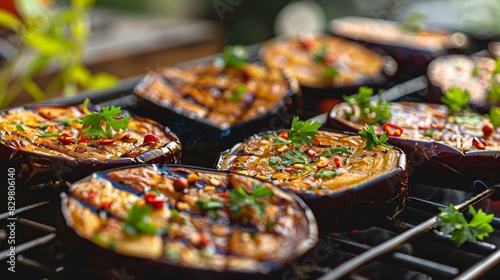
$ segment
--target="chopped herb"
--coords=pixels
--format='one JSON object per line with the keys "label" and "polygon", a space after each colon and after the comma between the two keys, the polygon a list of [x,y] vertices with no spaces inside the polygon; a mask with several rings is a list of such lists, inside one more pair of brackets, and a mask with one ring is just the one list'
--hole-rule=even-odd
{"label": "chopped herb", "polygon": [[316,137],[318,130],[321,126],[321,123],[315,122],[309,121],[311,120],[305,121],[299,121],[299,117],[295,116],[292,121],[291,128],[290,132],[288,136],[288,140],[292,141],[292,142],[300,145],[303,144],[313,144],[314,142],[313,137]]}
{"label": "chopped herb", "polygon": [[286,166],[290,166],[294,164],[307,164],[307,155],[299,150],[296,149],[289,151],[279,156],[284,159],[286,160],[282,161],[282,165]]}
{"label": "chopped herb", "polygon": [[219,216],[217,212],[213,210],[211,210],[208,212],[208,216],[210,220],[215,221],[219,219]]}
{"label": "chopped herb", "polygon": [[273,145],[287,145],[292,143],[292,141],[287,139],[285,139],[280,136],[275,132],[274,131],[273,137],[274,135],[274,140]]}
{"label": "chopped herb", "polygon": [[345,148],[333,147],[335,148],[333,148],[322,153],[322,156],[326,157],[330,157],[334,154],[341,154],[345,153],[348,154],[352,154],[352,153],[349,149]]}
{"label": "chopped herb", "polygon": [[58,118],[53,121],[55,121],[61,123],[62,123],[66,126],[71,126],[73,122],[76,122],[81,123],[81,119],[77,118],[76,119],[74,118]]}
{"label": "chopped herb", "polygon": [[469,110],[470,95],[468,91],[461,88],[455,87],[447,90],[447,92],[442,96],[440,100],[446,105],[447,105],[452,112],[453,112],[464,110]]}
{"label": "chopped herb", "polygon": [[315,172],[314,177],[323,178],[332,178],[336,176],[338,174],[334,171],[328,170],[323,169],[320,169],[316,174]]}
{"label": "chopped herb", "polygon": [[491,84],[491,88],[488,93],[486,98],[488,102],[493,103],[500,103],[500,84],[494,81]]}
{"label": "chopped herb", "polygon": [[328,52],[328,48],[327,44],[323,43],[320,46],[319,50],[317,52],[313,52],[312,54],[313,60],[318,62],[325,61],[326,56]]}
{"label": "chopped herb", "polygon": [[227,97],[228,100],[233,101],[240,101],[242,96],[246,89],[245,88],[243,85],[239,85],[234,91],[235,92],[230,93]]}
{"label": "chopped herb", "polygon": [[490,109],[489,113],[489,117],[490,121],[495,128],[500,126],[500,107],[496,106],[492,106]]}
{"label": "chopped herb", "polygon": [[44,130],[49,127],[48,126],[47,124],[40,124],[42,125],[38,125],[37,128],[43,130]]}
{"label": "chopped herb", "polygon": [[207,211],[219,209],[223,207],[223,202],[213,198],[209,198],[207,199],[203,199],[205,200],[200,199],[196,201],[196,207],[200,209],[200,210],[204,210]]}
{"label": "chopped herb", "polygon": [[362,86],[358,90],[358,95],[348,97],[346,96],[343,97],[344,101],[350,106],[351,112],[344,111],[347,117],[352,117],[355,113],[355,106],[359,107],[359,119],[365,122],[370,124],[375,123],[383,124],[387,122],[391,117],[390,108],[390,103],[382,101],[383,100],[371,101],[370,99],[373,95],[374,92],[372,88]]}
{"label": "chopped herb", "polygon": [[172,209],[171,211],[172,217],[173,219],[177,219],[179,216],[179,211],[176,209]]}
{"label": "chopped herb", "polygon": [[243,46],[240,45],[230,46],[229,45],[224,47],[221,58],[217,58],[214,62],[217,66],[222,68],[227,67],[231,67],[240,68],[248,64],[249,55]]}
{"label": "chopped herb", "polygon": [[[120,107],[110,106],[112,107],[107,106],[102,108],[102,112],[92,112],[91,114],[87,115],[82,118],[83,127],[85,127],[82,131],[85,135],[85,137],[89,137],[95,139],[104,138],[114,138],[111,130],[112,127],[115,131],[119,131],[121,129],[127,129],[130,118],[129,114],[121,119],[120,116],[122,112]],[[106,131],[103,130],[103,123],[105,125]]]}
{"label": "chopped herb", "polygon": [[324,77],[333,79],[334,78],[339,74],[338,70],[334,68],[328,68],[323,71],[323,75]]}
{"label": "chopped herb", "polygon": [[23,124],[17,124],[16,127],[16,129],[22,132],[26,131],[26,130]]}
{"label": "chopped herb", "polygon": [[432,137],[434,132],[434,129],[432,128],[428,129],[426,129],[423,133],[424,136],[428,137]]}
{"label": "chopped herb", "polygon": [[150,205],[140,206],[138,204],[134,204],[129,211],[125,218],[125,220],[122,226],[123,231],[132,236],[136,236],[142,233],[152,235],[157,232],[157,228],[149,222],[149,214],[152,209]]}
{"label": "chopped herb", "polygon": [[268,140],[270,139],[270,135],[268,134],[264,134],[262,137],[263,139]]}
{"label": "chopped herb", "polygon": [[385,143],[388,139],[388,138],[385,131],[383,133],[379,138],[375,132],[373,127],[374,126],[365,124],[365,125],[364,129],[358,132],[359,135],[366,140],[366,143],[364,149],[370,151],[377,146],[381,145],[382,146],[388,149],[392,149],[393,147]]}
{"label": "chopped herb", "polygon": [[401,23],[400,28],[405,31],[411,33],[415,33],[419,31],[423,28],[423,20],[427,19],[426,15],[416,11],[412,13],[406,21]]}
{"label": "chopped herb", "polygon": [[41,137],[58,137],[62,135],[59,133],[41,133],[43,134],[39,134],[36,136]]}
{"label": "chopped herb", "polygon": [[494,214],[486,214],[480,209],[476,211],[471,204],[469,207],[469,211],[473,217],[468,223],[463,214],[457,210],[452,203],[448,207],[440,208],[441,212],[437,216],[436,227],[438,227],[441,232],[445,234],[451,234],[451,239],[457,247],[468,241],[482,240],[483,238],[488,236],[494,230],[490,224],[493,221]]}
{"label": "chopped herb", "polygon": [[253,189],[252,194],[247,194],[245,190],[241,186],[236,189],[230,190],[228,194],[231,200],[231,209],[234,214],[238,214],[242,207],[248,206],[255,210],[260,216],[265,212],[266,203],[261,199],[273,197],[273,192],[266,187],[261,185],[253,184],[252,187]]}
{"label": "chopped herb", "polygon": [[279,164],[279,158],[275,156],[274,156],[270,158],[269,161],[268,160],[270,166],[273,166]]}

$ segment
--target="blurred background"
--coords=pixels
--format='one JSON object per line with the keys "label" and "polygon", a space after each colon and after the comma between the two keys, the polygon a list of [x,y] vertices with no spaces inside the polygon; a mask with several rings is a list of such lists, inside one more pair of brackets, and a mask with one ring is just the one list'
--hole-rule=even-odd
{"label": "blurred background", "polygon": [[[354,0],[350,1],[334,0],[304,0],[300,1],[280,0],[269,1],[259,0],[70,0],[63,1],[49,0],[1,0],[0,7],[19,15],[19,7],[15,7],[16,1],[23,2],[24,10],[36,10],[28,6],[49,6],[53,9],[63,8],[72,5],[83,7],[85,14],[89,16],[88,21],[84,22],[89,28],[88,36],[83,44],[78,47],[83,65],[89,72],[79,71],[77,76],[87,76],[91,73],[107,73],[113,77],[101,76],[97,77],[92,85],[84,87],[73,87],[71,91],[109,86],[125,79],[132,78],[163,65],[171,65],[215,54],[221,51],[224,45],[231,44],[253,45],[283,34],[292,34],[305,29],[320,31],[326,31],[328,21],[338,17],[354,15],[400,21],[404,20],[414,11],[418,11],[426,15],[426,25],[466,32],[475,42],[472,52],[483,48],[487,42],[498,39],[500,34],[500,21],[496,19],[500,13],[500,1],[496,0]],[[17,46],[15,36],[5,27],[0,33],[0,68],[6,75],[5,65],[13,59]],[[58,68],[44,64],[32,79],[42,89],[52,80]],[[26,97],[16,96],[8,106],[42,100],[53,96],[35,90]]]}

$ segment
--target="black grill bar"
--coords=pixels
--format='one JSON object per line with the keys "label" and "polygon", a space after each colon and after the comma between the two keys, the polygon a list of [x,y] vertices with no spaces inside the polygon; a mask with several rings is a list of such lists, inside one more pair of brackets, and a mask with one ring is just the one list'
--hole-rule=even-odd
{"label": "black grill bar", "polygon": [[463,273],[458,276],[455,280],[466,280],[477,279],[489,270],[500,264],[500,249],[494,253],[480,262],[470,268]]}
{"label": "black grill bar", "polygon": [[[17,208],[14,212],[14,216],[19,214],[25,211],[42,206],[50,203],[50,201],[43,201],[39,202],[22,207],[21,208]],[[13,216],[10,212],[6,212],[1,214],[0,215],[0,220],[6,219],[9,217]]]}
{"label": "black grill bar", "polygon": [[[433,228],[436,221],[436,216],[433,217],[395,237],[365,252],[350,260],[343,263],[330,272],[318,279],[323,280],[327,280],[338,279],[359,268],[365,264],[391,251],[400,247],[405,243],[419,236]],[[457,210],[462,211],[469,205],[474,204],[494,194],[495,189],[488,189],[478,194],[473,196],[456,206]]]}
{"label": "black grill bar", "polygon": [[[53,239],[56,238],[56,233],[51,233],[44,236],[37,238],[25,243],[16,246],[16,253],[18,254],[23,252],[27,250],[47,243]],[[5,250],[1,252],[0,253],[0,261],[6,259],[10,250]]]}

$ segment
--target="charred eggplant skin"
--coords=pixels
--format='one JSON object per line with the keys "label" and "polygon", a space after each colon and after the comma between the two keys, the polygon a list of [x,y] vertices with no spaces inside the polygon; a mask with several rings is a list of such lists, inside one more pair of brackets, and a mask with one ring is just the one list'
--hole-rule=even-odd
{"label": "charred eggplant skin", "polygon": [[[14,170],[18,191],[23,191],[44,190],[48,192],[55,191],[57,194],[60,190],[59,187],[67,187],[67,184],[78,180],[96,171],[143,163],[180,163],[182,152],[182,146],[177,136],[169,129],[152,120],[140,117],[135,115],[131,115],[137,120],[146,122],[161,129],[168,136],[170,140],[159,147],[150,150],[133,157],[127,157],[105,160],[98,160],[90,158],[77,159],[23,150],[13,145],[9,145],[0,139],[0,170]],[[58,105],[32,105],[15,108],[0,112],[2,115],[14,110],[34,110],[38,108],[64,108],[77,105],[56,104]]]}

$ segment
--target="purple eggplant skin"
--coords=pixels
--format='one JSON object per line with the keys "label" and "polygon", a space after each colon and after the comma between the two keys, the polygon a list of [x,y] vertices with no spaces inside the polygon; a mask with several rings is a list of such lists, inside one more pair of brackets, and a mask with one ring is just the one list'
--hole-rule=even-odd
{"label": "purple eggplant skin", "polygon": [[[145,275],[144,279],[157,278],[161,275],[167,277],[196,279],[200,278],[213,279],[236,279],[236,277],[244,277],[244,279],[257,279],[257,277],[265,277],[271,279],[281,278],[284,270],[289,267],[292,262],[309,252],[315,247],[318,242],[318,226],[315,218],[312,212],[303,200],[292,193],[288,193],[298,202],[300,208],[303,212],[303,221],[308,231],[304,233],[305,237],[295,248],[294,252],[287,257],[283,262],[271,261],[266,262],[261,265],[258,270],[253,271],[219,270],[209,270],[184,266],[178,263],[169,262],[166,260],[153,260],[136,257],[121,255],[112,250],[106,249],[78,235],[67,223],[67,212],[64,206],[71,194],[67,190],[60,193],[60,204],[58,208],[56,220],[57,225],[62,234],[62,237],[78,248],[81,255],[78,256],[95,263],[95,258],[101,259],[102,263],[108,264],[112,267],[126,267],[134,271],[137,270],[138,275]],[[187,169],[201,173],[223,173],[227,174],[231,172],[217,170],[210,168],[179,164],[155,164],[161,172],[169,173],[173,168],[178,169]],[[101,178],[109,178],[105,175],[112,171],[120,169],[144,166],[148,166],[151,164],[138,164],[127,167],[122,167],[96,172],[89,176],[95,176]],[[84,178],[72,184],[74,185],[89,178]],[[245,175],[237,174],[242,177],[249,177]]]}
{"label": "purple eggplant skin", "polygon": [[162,124],[171,127],[172,131],[178,136],[183,144],[183,157],[182,161],[187,163],[205,167],[212,167],[214,162],[217,158],[220,151],[227,149],[236,143],[243,137],[251,135],[265,130],[289,127],[294,116],[302,114],[303,104],[302,91],[295,77],[288,71],[283,71],[283,75],[290,85],[286,97],[279,102],[276,106],[263,114],[253,119],[237,124],[225,129],[217,127],[202,119],[196,118],[170,104],[162,104],[145,98],[137,93],[144,91],[151,80],[153,74],[148,74],[136,86],[134,90],[137,100],[137,106],[131,110],[135,113],[147,117],[153,118]]}
{"label": "purple eggplant skin", "polygon": [[[0,145],[0,170],[14,170],[17,189],[19,191],[44,190],[48,191],[56,189],[57,193],[60,187],[64,187],[69,183],[76,181],[96,171],[142,163],[180,163],[182,152],[182,146],[178,137],[169,129],[152,120],[133,115],[135,119],[151,123],[156,126],[160,126],[171,139],[161,147],[145,152],[134,158],[123,158],[100,161],[93,159],[71,159],[55,156],[25,151],[1,142]],[[11,110],[26,109],[33,108],[33,106],[27,106],[13,109]],[[65,107],[69,105],[50,105],[56,107]],[[48,105],[35,105],[47,107]]]}
{"label": "purple eggplant skin", "polygon": [[[389,172],[364,183],[348,189],[327,194],[317,194],[312,192],[289,190],[299,196],[309,207],[313,212],[316,218],[320,232],[340,231],[365,228],[371,226],[378,221],[389,218],[393,218],[403,211],[409,198],[410,191],[409,186],[409,174],[408,161],[406,155],[400,149],[394,148],[400,151],[401,155],[398,162],[398,167]],[[225,154],[233,154],[248,139],[245,139],[228,150],[221,152],[215,166],[219,170]],[[266,134],[279,133],[284,130],[270,131],[257,134],[257,136]],[[339,132],[349,136],[356,135],[355,133],[349,132]],[[334,130],[329,131],[338,132]]]}
{"label": "purple eggplant skin", "polygon": [[[480,180],[489,185],[500,183],[500,176],[498,172],[500,169],[500,151],[473,150],[469,151],[461,151],[448,145],[435,141],[405,139],[389,136],[388,143],[401,149],[408,157],[410,173],[410,181],[415,182],[444,186],[451,188],[463,189],[470,187],[475,180]],[[348,121],[344,119],[339,111],[343,106],[344,102],[333,108],[328,117],[328,125],[335,129],[346,131],[356,132],[359,130]]]}

